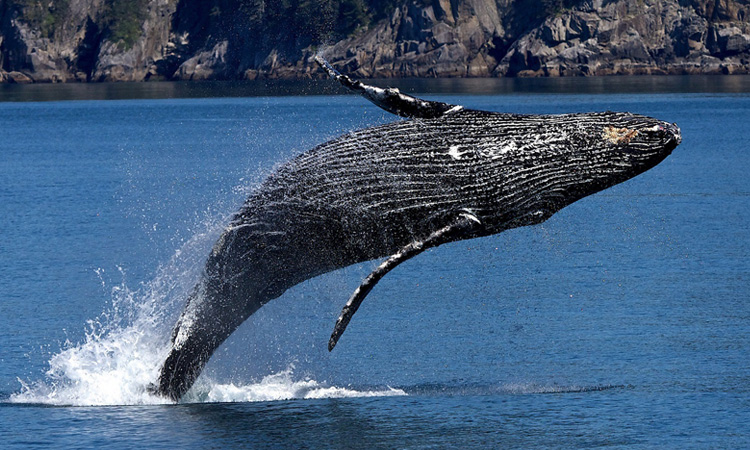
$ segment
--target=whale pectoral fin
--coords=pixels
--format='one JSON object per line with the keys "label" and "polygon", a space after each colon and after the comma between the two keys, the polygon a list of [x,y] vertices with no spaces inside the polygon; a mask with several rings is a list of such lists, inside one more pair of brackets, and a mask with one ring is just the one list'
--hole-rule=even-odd
{"label": "whale pectoral fin", "polygon": [[387,259],[374,270],[361,284],[354,292],[344,307],[336,323],[328,344],[328,348],[331,352],[335,346],[364,299],[379,281],[391,270],[403,262],[421,253],[426,250],[458,239],[470,237],[477,227],[482,226],[480,221],[473,213],[463,211],[453,223],[434,232],[424,240],[412,242]]}
{"label": "whale pectoral fin", "polygon": [[463,107],[435,101],[428,101],[404,94],[394,87],[385,89],[365,84],[341,74],[330,65],[326,60],[319,56],[315,56],[315,60],[329,76],[339,82],[346,88],[363,96],[379,107],[391,113],[408,118],[422,118],[426,119],[437,118],[449,113],[460,111]]}

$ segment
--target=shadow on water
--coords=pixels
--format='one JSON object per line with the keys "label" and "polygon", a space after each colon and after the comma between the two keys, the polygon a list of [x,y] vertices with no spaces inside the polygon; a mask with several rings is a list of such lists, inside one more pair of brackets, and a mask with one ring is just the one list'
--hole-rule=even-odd
{"label": "shadow on water", "polygon": [[472,396],[495,395],[528,395],[551,394],[576,394],[598,392],[610,390],[619,390],[632,388],[632,386],[624,385],[610,385],[612,384],[587,386],[571,385],[545,385],[534,383],[523,383],[492,385],[478,384],[477,383],[458,385],[434,384],[423,384],[411,387],[401,387],[408,395],[415,396]]}
{"label": "shadow on water", "polygon": [[[739,75],[727,76],[707,76],[647,76],[536,78],[467,78],[421,79],[382,79],[370,80],[372,84],[384,87],[396,87],[409,93],[488,95],[525,93],[546,94],[569,94],[574,93],[599,94],[661,93],[750,93],[750,76]],[[330,95],[347,93],[343,88],[327,80],[257,80],[247,81],[166,82],[35,84],[26,85],[0,84],[0,102],[13,101],[116,100],[135,99],[195,98]]]}

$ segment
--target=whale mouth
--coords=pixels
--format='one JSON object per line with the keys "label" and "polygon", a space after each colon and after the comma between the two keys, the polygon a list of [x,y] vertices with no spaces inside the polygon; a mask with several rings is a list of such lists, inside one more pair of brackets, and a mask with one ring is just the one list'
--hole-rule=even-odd
{"label": "whale mouth", "polygon": [[667,146],[671,145],[671,149],[675,148],[678,145],[682,142],[681,131],[679,127],[674,123],[669,123],[665,122],[660,126],[660,131],[664,134],[665,138],[665,145]]}
{"label": "whale mouth", "polygon": [[[682,141],[681,131],[677,124],[659,121],[654,125],[634,131],[634,136],[626,135],[631,138],[627,141],[639,142],[637,138],[642,138],[641,145],[645,144],[648,147],[644,149],[647,153],[661,156],[663,158],[669,155]],[[618,137],[621,140],[626,137]],[[614,138],[609,137],[610,141]]]}

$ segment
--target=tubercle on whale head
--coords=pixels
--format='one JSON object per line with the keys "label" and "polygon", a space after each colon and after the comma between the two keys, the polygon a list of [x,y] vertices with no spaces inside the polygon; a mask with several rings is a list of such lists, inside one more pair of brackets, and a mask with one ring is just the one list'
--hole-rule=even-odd
{"label": "tubercle on whale head", "polygon": [[[674,124],[643,116],[624,113],[595,113],[576,116],[550,117],[551,123],[559,124],[554,133],[548,133],[544,141],[532,148],[508,152],[502,166],[496,166],[503,174],[504,187],[493,202],[502,213],[496,217],[491,212],[487,220],[489,231],[493,233],[511,228],[542,223],[563,208],[583,198],[631,179],[654,167],[668,157],[681,141],[680,129]],[[525,161],[526,168],[519,170],[507,170],[504,166],[517,167],[519,159]],[[525,195],[516,195],[522,189]]]}
{"label": "tubercle on whale head", "polygon": [[598,167],[601,171],[600,185],[598,190],[605,189],[643,173],[661,163],[680,144],[682,139],[679,127],[675,124],[644,116],[624,114],[611,124],[606,125],[602,128],[600,138],[604,145],[600,147],[601,151],[602,162]]}
{"label": "tubercle on whale head", "polygon": [[638,115],[629,115],[611,125],[604,126],[601,133],[601,139],[605,143],[600,149],[601,162],[596,164],[595,170],[599,171],[598,179],[588,187],[592,190],[584,195],[588,195],[610,187],[635,177],[653,168],[667,158],[682,141],[681,132],[677,125],[652,118]]}
{"label": "tubercle on whale head", "polygon": [[652,126],[643,128],[640,130],[634,130],[638,133],[644,133],[661,144],[664,150],[669,151],[681,143],[681,132],[678,126],[673,123],[664,122],[653,119],[657,123]]}
{"label": "tubercle on whale head", "polygon": [[682,142],[681,131],[676,124],[640,116],[636,116],[633,126],[626,126],[619,128],[612,126],[605,127],[602,133],[602,139],[612,147],[612,153],[615,160],[618,154],[630,163],[634,172],[631,176],[637,175],[651,168],[668,156]]}
{"label": "tubercle on whale head", "polygon": [[672,145],[671,149],[675,148],[678,145],[682,142],[681,130],[676,123],[670,123],[664,122],[660,125],[657,125],[657,129],[656,132],[659,133],[666,144]]}

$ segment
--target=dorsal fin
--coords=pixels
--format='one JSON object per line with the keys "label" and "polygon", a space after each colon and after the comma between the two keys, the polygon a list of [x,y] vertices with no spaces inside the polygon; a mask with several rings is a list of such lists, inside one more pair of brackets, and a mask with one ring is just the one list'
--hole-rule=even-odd
{"label": "dorsal fin", "polygon": [[403,117],[428,119],[437,118],[450,113],[459,111],[464,108],[458,105],[454,105],[441,102],[424,100],[401,93],[397,88],[381,88],[365,84],[341,74],[330,65],[325,59],[316,55],[314,59],[330,77],[336,80],[348,89],[363,96],[379,107],[389,112]]}

